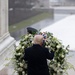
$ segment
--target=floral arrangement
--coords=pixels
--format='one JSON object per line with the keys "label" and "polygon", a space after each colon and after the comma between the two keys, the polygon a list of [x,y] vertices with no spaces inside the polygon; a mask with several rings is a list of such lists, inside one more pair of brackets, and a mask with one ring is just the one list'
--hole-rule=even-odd
{"label": "floral arrangement", "polygon": [[[68,68],[68,64],[66,60],[66,55],[68,55],[69,51],[68,46],[66,47],[65,48],[63,44],[62,46],[62,44],[57,38],[53,36],[53,34],[49,32],[46,32],[42,33],[44,32],[39,32],[39,34],[44,36],[45,40],[45,45],[43,45],[49,49],[49,51],[54,51],[55,55],[53,60],[49,61],[48,67],[49,66],[50,75],[63,75],[63,73],[65,73]],[[33,45],[33,38],[35,34],[27,34],[25,35],[24,35],[20,41],[19,46],[17,46],[15,51],[14,56],[15,62],[14,60],[15,64],[15,70],[18,74],[19,75],[26,75],[26,72],[27,66],[23,58],[24,54],[24,49],[29,47]]]}

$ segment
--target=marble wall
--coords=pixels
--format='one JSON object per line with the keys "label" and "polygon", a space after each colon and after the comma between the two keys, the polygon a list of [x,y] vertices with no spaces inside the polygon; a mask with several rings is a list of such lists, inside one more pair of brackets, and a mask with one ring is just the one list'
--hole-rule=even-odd
{"label": "marble wall", "polygon": [[0,73],[1,71],[4,67],[7,67],[5,65],[8,63],[10,63],[10,60],[5,60],[11,58],[13,55],[13,53],[12,53],[15,48],[15,40],[12,36],[11,38],[8,28],[8,0],[0,0]]}

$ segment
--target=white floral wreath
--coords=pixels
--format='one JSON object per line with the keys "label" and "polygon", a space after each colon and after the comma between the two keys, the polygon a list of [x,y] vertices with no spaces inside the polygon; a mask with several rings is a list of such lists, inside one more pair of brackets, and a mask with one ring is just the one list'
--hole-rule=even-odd
{"label": "white floral wreath", "polygon": [[[66,55],[69,53],[68,46],[66,47],[64,47],[60,41],[55,37],[54,37],[52,33],[48,32],[40,32],[39,34],[44,36],[46,38],[45,43],[45,47],[46,47],[50,50],[54,51],[55,54],[54,59],[49,62],[49,66],[50,74],[53,75],[62,75],[65,71],[66,73],[66,71],[68,68],[68,64],[66,60]],[[26,75],[26,70],[27,66],[23,58],[24,54],[24,49],[29,47],[32,46],[33,42],[33,40],[34,34],[28,34],[24,35],[20,41],[19,46],[17,46],[15,51],[14,56],[15,62],[14,60],[15,64],[15,70],[18,74],[19,75]]]}

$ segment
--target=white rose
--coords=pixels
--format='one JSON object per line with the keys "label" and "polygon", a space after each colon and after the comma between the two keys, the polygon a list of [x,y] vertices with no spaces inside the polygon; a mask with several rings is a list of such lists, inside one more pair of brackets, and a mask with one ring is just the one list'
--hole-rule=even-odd
{"label": "white rose", "polygon": [[20,66],[23,67],[23,65],[24,64],[20,63]]}
{"label": "white rose", "polygon": [[48,45],[48,42],[46,42],[46,45]]}
{"label": "white rose", "polygon": [[21,55],[21,53],[16,54],[19,55]]}
{"label": "white rose", "polygon": [[50,46],[47,47],[50,48]]}
{"label": "white rose", "polygon": [[58,68],[60,65],[60,63],[58,63]]}
{"label": "white rose", "polygon": [[61,55],[62,58],[64,58],[64,55]]}
{"label": "white rose", "polygon": [[23,69],[22,68],[18,68],[18,71],[22,71]]}
{"label": "white rose", "polygon": [[61,45],[57,45],[58,50],[60,47],[61,49]]}
{"label": "white rose", "polygon": [[27,44],[27,41],[25,41],[24,44]]}
{"label": "white rose", "polygon": [[68,50],[65,50],[66,53],[68,53]]}
{"label": "white rose", "polygon": [[16,50],[19,50],[19,47],[16,47]]}
{"label": "white rose", "polygon": [[17,49],[18,51],[21,47],[21,46],[22,45],[17,46],[16,50]]}
{"label": "white rose", "polygon": [[22,49],[24,49],[24,46],[22,46]]}
{"label": "white rose", "polygon": [[48,48],[48,46],[44,46],[47,48]]}
{"label": "white rose", "polygon": [[25,38],[26,39],[29,37],[26,35]]}
{"label": "white rose", "polygon": [[24,72],[23,70],[22,75],[25,75],[25,71]]}

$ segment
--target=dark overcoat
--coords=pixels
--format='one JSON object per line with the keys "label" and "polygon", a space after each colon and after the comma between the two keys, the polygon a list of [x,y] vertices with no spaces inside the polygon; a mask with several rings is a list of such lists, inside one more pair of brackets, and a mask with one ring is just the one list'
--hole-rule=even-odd
{"label": "dark overcoat", "polygon": [[28,75],[49,75],[49,71],[47,63],[47,59],[51,59],[49,60],[53,59],[54,55],[54,52],[49,52],[49,50],[48,49],[41,46],[37,44],[34,44],[33,46],[26,49],[25,48],[24,60],[27,61],[27,67],[28,65],[27,70]]}

